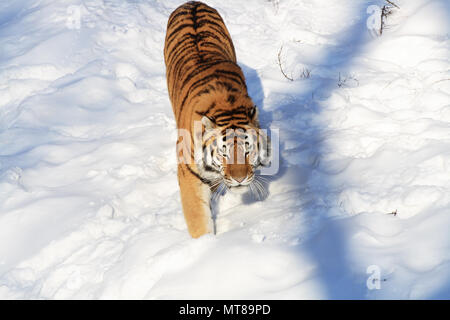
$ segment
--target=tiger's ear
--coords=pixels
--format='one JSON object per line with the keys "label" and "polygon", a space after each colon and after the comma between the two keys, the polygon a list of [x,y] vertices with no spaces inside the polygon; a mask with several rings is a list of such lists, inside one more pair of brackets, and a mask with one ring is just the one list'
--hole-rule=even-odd
{"label": "tiger's ear", "polygon": [[206,130],[211,130],[215,128],[216,126],[216,125],[213,120],[207,117],[208,116],[203,116],[201,120],[202,123]]}
{"label": "tiger's ear", "polygon": [[251,120],[255,120],[253,119],[257,118],[258,112],[258,110],[256,106],[255,105],[253,106],[247,110],[247,114],[250,119]]}

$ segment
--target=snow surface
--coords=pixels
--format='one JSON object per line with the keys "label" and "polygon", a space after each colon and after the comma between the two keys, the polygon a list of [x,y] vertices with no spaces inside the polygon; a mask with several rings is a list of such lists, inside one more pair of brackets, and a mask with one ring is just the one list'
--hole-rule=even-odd
{"label": "snow surface", "polygon": [[[0,1],[0,299],[149,299],[208,298],[326,299],[345,298],[368,299],[450,299],[450,41],[449,37],[450,5],[446,0],[397,0],[400,9],[393,9],[381,38],[367,28],[371,5],[383,6],[383,0],[289,0],[205,1],[220,11],[231,33],[252,96],[261,109],[262,126],[280,130],[281,160],[279,173],[270,178],[268,199],[261,202],[237,194],[227,194],[218,202],[218,233],[193,240],[188,236],[181,209],[176,177],[175,124],[167,93],[162,51],[168,15],[183,1],[51,0]],[[295,81],[290,81],[281,74],[276,57],[283,46],[280,56],[283,69]]]}

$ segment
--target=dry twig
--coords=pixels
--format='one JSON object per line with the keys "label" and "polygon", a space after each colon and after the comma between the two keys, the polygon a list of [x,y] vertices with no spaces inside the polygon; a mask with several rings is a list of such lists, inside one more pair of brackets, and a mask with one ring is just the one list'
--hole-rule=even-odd
{"label": "dry twig", "polygon": [[397,8],[398,9],[400,9],[400,7],[396,4],[389,0],[384,0],[387,2],[391,5]]}
{"label": "dry twig", "polygon": [[394,7],[398,9],[400,9],[400,7],[391,1],[389,0],[384,0],[389,4],[383,6],[381,12],[381,23],[379,33],[380,37],[386,27],[386,25],[385,27],[387,17],[392,14],[392,8]]}
{"label": "dry twig", "polygon": [[278,64],[281,72],[285,78],[291,81],[295,81],[294,80],[293,78],[288,76],[283,69],[281,59],[281,54],[283,47],[283,45],[282,44],[278,53]]}

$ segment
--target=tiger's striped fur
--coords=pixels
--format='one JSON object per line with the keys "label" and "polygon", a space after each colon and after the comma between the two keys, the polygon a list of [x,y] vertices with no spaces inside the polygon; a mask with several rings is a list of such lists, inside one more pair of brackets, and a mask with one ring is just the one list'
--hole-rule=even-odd
{"label": "tiger's striped fur", "polygon": [[[211,162],[195,162],[194,153],[180,156],[190,157],[189,161],[178,164],[178,175],[183,211],[191,237],[197,237],[212,231],[210,203],[211,195],[223,181],[227,187],[240,187],[252,182],[255,169],[260,163],[257,156],[249,151],[249,135],[230,137],[226,136],[226,130],[237,129],[247,132],[253,129],[256,133],[259,128],[257,109],[248,94],[245,79],[241,68],[237,65],[235,50],[229,33],[219,13],[214,9],[201,2],[191,1],[180,6],[169,17],[165,41],[164,53],[168,90],[178,129],[184,129],[192,134],[189,141],[179,139],[179,143],[191,144],[191,150],[195,149],[194,140],[194,122],[203,123],[202,134],[208,130],[216,130],[220,135],[202,142],[203,151],[206,150],[215,161]],[[252,141],[258,141],[259,134],[255,134]],[[237,163],[228,159],[245,159]]]}

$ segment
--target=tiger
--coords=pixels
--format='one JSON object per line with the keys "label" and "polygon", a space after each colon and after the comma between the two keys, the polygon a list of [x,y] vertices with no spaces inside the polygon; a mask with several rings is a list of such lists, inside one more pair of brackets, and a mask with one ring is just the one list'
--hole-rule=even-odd
{"label": "tiger", "polygon": [[215,231],[211,214],[211,198],[223,189],[238,190],[246,189],[261,190],[262,183],[254,177],[258,167],[270,165],[270,142],[267,134],[260,130],[258,109],[249,96],[243,71],[237,63],[235,50],[230,34],[217,10],[201,2],[191,1],[181,5],[171,13],[168,19],[164,48],[164,57],[168,92],[179,134],[177,142],[177,156],[183,160],[178,162],[178,179],[182,208],[188,231],[193,239]]}

